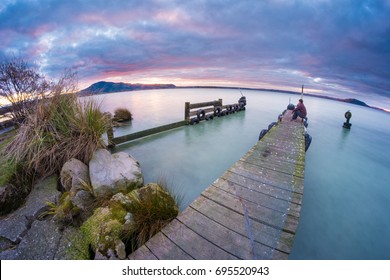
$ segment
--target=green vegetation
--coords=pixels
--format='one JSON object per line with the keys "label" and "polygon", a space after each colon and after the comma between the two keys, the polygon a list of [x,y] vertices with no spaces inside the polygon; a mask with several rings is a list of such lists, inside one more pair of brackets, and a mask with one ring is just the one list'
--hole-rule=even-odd
{"label": "green vegetation", "polygon": [[117,108],[114,113],[114,121],[119,122],[128,121],[132,120],[132,115],[130,111],[128,109],[124,108]]}
{"label": "green vegetation", "polygon": [[0,197],[0,215],[6,214],[17,208],[24,200],[27,194],[30,192],[34,176],[30,173],[26,172],[23,172],[23,166],[19,163],[14,160],[10,160],[6,158],[5,148],[10,144],[13,138],[13,133],[10,133],[0,141],[0,187],[2,187],[2,193]]}
{"label": "green vegetation", "polygon": [[93,251],[99,250],[101,253],[105,254],[109,248],[114,248],[116,240],[120,239],[123,234],[123,227],[124,219],[126,214],[126,210],[119,206],[115,204],[108,207],[97,208],[94,213],[80,228],[88,244],[90,244]]}
{"label": "green vegetation", "polygon": [[101,136],[105,133],[109,125],[109,120],[92,101],[80,102],[75,94],[61,94],[57,93],[53,97],[40,99],[35,106],[34,110],[27,114],[23,123],[14,133],[15,135],[0,143],[0,152],[1,156],[0,163],[0,186],[4,185],[8,186],[6,197],[0,197],[2,209],[1,214],[5,214],[18,207],[26,196],[30,192],[35,178],[43,178],[59,172],[66,161],[72,158],[78,159],[84,163],[88,164],[95,150],[99,148],[104,148],[105,144]]}
{"label": "green vegetation", "polygon": [[157,184],[153,183],[147,185],[143,188],[130,192],[129,196],[131,203],[128,211],[132,214],[132,222],[128,232],[130,234],[127,241],[131,243],[126,245],[132,247],[132,251],[141,246],[177,216],[179,212],[177,197],[171,194],[165,186],[161,183]]}
{"label": "green vegetation", "polygon": [[24,170],[36,174],[40,177],[45,177],[60,171],[64,163],[71,158],[76,158],[87,164],[91,158],[94,151],[98,148],[106,146],[100,136],[107,130],[108,124],[108,119],[93,102],[80,103],[75,94],[57,94],[52,97],[43,100],[37,104],[35,112],[28,115],[23,125],[18,129],[13,141],[10,142],[5,149],[5,156],[8,161],[20,163],[24,166]]}

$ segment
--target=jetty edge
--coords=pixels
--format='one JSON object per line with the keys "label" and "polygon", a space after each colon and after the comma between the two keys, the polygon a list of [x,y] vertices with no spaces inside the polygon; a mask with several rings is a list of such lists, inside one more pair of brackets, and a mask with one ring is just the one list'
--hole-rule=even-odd
{"label": "jetty edge", "polygon": [[198,198],[193,202],[169,224],[137,250],[130,255],[129,259],[141,260],[156,259],[168,260],[203,259],[214,260],[237,259],[287,259],[292,249],[299,221],[304,187],[305,149],[305,131],[304,124],[299,121],[291,121],[292,110],[286,110],[283,115],[279,116],[277,124],[272,126],[268,131],[249,151],[214,182],[204,190]]}

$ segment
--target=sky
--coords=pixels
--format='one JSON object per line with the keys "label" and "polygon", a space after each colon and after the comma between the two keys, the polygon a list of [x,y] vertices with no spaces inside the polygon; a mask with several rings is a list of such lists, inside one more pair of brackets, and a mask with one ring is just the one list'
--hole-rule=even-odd
{"label": "sky", "polygon": [[305,85],[305,92],[345,98],[356,98],[369,104],[390,110],[390,0],[231,0],[171,0],[102,0],[0,0],[0,59],[17,55],[38,65],[41,72],[53,79],[60,77],[66,67],[77,71],[80,90],[97,81],[140,83],[172,83],[178,86],[222,86],[264,88],[299,91]]}

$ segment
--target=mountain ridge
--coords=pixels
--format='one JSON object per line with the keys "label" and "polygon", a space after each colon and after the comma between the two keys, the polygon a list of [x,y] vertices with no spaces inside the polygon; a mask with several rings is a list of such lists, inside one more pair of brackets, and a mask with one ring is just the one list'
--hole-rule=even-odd
{"label": "mountain ridge", "polygon": [[[232,87],[212,86],[177,86],[173,84],[145,84],[135,83],[113,82],[99,81],[82,90],[77,93],[80,96],[85,96],[99,94],[104,94],[118,92],[141,90],[158,89],[190,88],[212,88],[229,89],[246,90],[269,91],[274,92],[296,94],[300,95],[300,92],[284,90],[257,88]],[[387,112],[385,109],[377,107],[371,106],[360,100],[353,98],[343,98],[307,93],[303,95],[343,102],[361,106],[383,111]]]}
{"label": "mountain ridge", "polygon": [[120,82],[117,83],[113,82],[99,81],[80,91],[78,93],[79,96],[83,96],[99,94],[118,92],[129,91],[139,90],[158,89],[176,88],[175,84],[146,84],[134,83],[136,84]]}

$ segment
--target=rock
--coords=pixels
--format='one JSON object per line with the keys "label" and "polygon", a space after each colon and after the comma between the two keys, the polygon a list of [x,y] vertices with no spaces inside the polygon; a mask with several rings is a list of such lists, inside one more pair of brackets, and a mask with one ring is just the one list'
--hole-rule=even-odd
{"label": "rock", "polygon": [[106,254],[109,248],[114,249],[116,240],[120,239],[123,228],[123,224],[126,213],[124,209],[116,207],[112,209],[108,207],[102,207],[96,209],[93,214],[81,227],[82,232],[85,234],[86,238],[94,251],[99,250],[102,254]]}
{"label": "rock", "polygon": [[90,210],[95,200],[91,193],[88,191],[83,190],[79,190],[73,197],[71,192],[71,194],[70,199],[73,205],[78,207],[79,208],[84,211]]}
{"label": "rock", "polygon": [[155,183],[149,183],[144,186],[144,187],[137,189],[133,191],[139,198],[140,200],[144,200],[150,195],[155,194],[159,192],[163,193],[167,193],[159,184]]}
{"label": "rock", "polygon": [[125,225],[128,225],[132,223],[133,221],[133,214],[129,212],[128,212],[125,217]]}
{"label": "rock", "polygon": [[100,251],[97,250],[95,254],[95,256],[94,260],[108,260],[108,257],[103,255]]}
{"label": "rock", "polygon": [[46,211],[48,207],[47,202],[56,203],[61,193],[57,190],[57,176],[51,176],[37,183],[33,188],[31,192],[28,196],[24,205],[15,211],[0,219],[0,238],[3,237],[15,243],[19,242],[23,234],[28,230],[31,225],[31,222],[41,214]]}
{"label": "rock", "polygon": [[123,207],[127,209],[131,204],[131,201],[129,197],[120,192],[112,196],[111,201],[117,202],[123,206]]}
{"label": "rock", "polygon": [[121,152],[111,155],[111,153],[104,149],[99,149],[94,154],[89,164],[90,177],[92,186],[95,194],[98,197],[103,197],[121,192],[126,193],[143,185],[143,176],[138,162],[128,154]]}
{"label": "rock", "polygon": [[21,190],[16,187],[12,184],[9,183],[3,186],[0,186],[0,215],[3,215],[9,213],[14,210],[22,204],[27,194],[27,192]]}
{"label": "rock", "polygon": [[61,182],[65,190],[69,191],[70,199],[71,203],[78,208],[83,211],[87,211],[91,209],[93,204],[95,200],[93,194],[90,192],[92,191],[90,182],[88,166],[79,160],[72,158],[63,165],[61,172]]}
{"label": "rock", "polygon": [[116,255],[114,251],[110,248],[110,249],[107,250],[107,255],[109,260],[119,260],[119,259]]}
{"label": "rock", "polygon": [[14,245],[14,243],[7,239],[6,238],[0,237],[0,252],[2,252],[6,250],[12,249],[12,248]]}
{"label": "rock", "polygon": [[[172,218],[176,217],[179,212],[179,209],[177,203],[172,195],[158,184],[156,183],[149,183],[143,187],[132,191],[129,196],[133,202],[129,210],[134,215],[140,215],[137,214],[139,207],[147,209],[147,210],[151,216],[151,211],[153,211],[153,219],[164,219],[165,213],[169,212]],[[130,224],[131,226],[131,222],[129,222],[125,225]],[[153,207],[148,206],[153,204]],[[163,214],[163,216],[160,215]]]}
{"label": "rock", "polygon": [[71,226],[66,228],[65,228],[56,253],[54,259],[59,260],[90,260],[89,244],[85,241],[84,236],[81,231],[77,228]]}
{"label": "rock", "polygon": [[89,184],[90,182],[88,171],[88,166],[79,160],[72,158],[64,164],[61,170],[61,183],[66,191],[71,191],[75,193],[79,190],[84,190],[85,188],[84,184]]}
{"label": "rock", "polygon": [[118,239],[115,243],[115,251],[118,258],[122,260],[126,259],[126,256],[125,245],[122,241]]}
{"label": "rock", "polygon": [[13,250],[14,256],[13,254],[12,259],[28,260],[49,260],[53,259],[57,251],[58,247],[62,234],[54,221],[51,218],[50,220],[40,221],[37,220],[33,222],[31,228],[23,238],[16,250]]}

